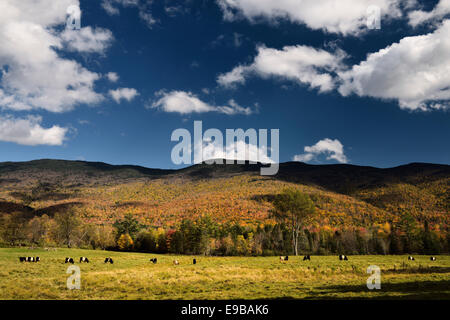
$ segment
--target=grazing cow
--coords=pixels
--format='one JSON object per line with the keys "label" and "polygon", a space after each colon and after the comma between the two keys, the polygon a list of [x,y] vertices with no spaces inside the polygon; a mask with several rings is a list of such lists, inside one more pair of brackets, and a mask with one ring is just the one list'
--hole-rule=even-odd
{"label": "grazing cow", "polygon": [[281,262],[286,261],[288,261],[289,257],[287,256],[280,256],[280,260]]}
{"label": "grazing cow", "polygon": [[178,260],[174,260],[173,263],[175,265],[179,265],[179,261]]}
{"label": "grazing cow", "polygon": [[408,260],[413,261],[416,259],[412,256],[408,256]]}
{"label": "grazing cow", "polygon": [[108,263],[109,262],[111,264],[115,263],[114,262],[112,258],[107,257],[104,262],[104,263]]}
{"label": "grazing cow", "polygon": [[341,260],[348,261],[348,257],[345,255],[339,255],[339,260],[340,260],[343,261]]}
{"label": "grazing cow", "polygon": [[158,263],[157,262],[157,258],[151,258],[150,261],[151,262],[154,264]]}
{"label": "grazing cow", "polygon": [[20,262],[26,262],[27,258],[25,257],[19,257]]}
{"label": "grazing cow", "polygon": [[436,261],[436,257],[432,257],[434,256],[430,257],[431,262],[432,261]]}
{"label": "grazing cow", "polygon": [[85,262],[85,263],[89,263],[89,259],[86,257],[80,257],[80,263]]}
{"label": "grazing cow", "polygon": [[35,258],[33,257],[27,257],[26,260],[26,262],[35,262]]}
{"label": "grazing cow", "polygon": [[310,255],[305,255],[303,259],[303,261],[307,261],[306,260],[310,261],[311,259],[310,260]]}
{"label": "grazing cow", "polygon": [[194,257],[193,261],[194,266],[197,262],[195,258]]}
{"label": "grazing cow", "polygon": [[69,263],[74,264],[74,262],[73,258],[66,257],[65,259],[65,263]]}
{"label": "grazing cow", "polygon": [[36,257],[35,260],[35,262],[39,262],[40,261],[40,257]]}

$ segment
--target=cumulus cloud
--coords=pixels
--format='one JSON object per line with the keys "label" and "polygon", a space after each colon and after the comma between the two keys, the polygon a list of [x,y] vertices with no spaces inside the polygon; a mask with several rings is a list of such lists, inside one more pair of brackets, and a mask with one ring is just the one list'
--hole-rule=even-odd
{"label": "cumulus cloud", "polygon": [[106,75],[107,79],[111,82],[117,82],[119,78],[118,74],[114,72],[108,72]]}
{"label": "cumulus cloud", "polygon": [[397,99],[401,108],[411,110],[448,109],[450,96],[450,20],[445,20],[441,26],[433,32],[425,35],[406,37],[391,45],[367,56],[366,60],[346,71],[338,73],[342,81],[339,91],[344,97],[354,93],[360,96],[367,96],[385,99]]}
{"label": "cumulus cloud", "polygon": [[215,106],[202,101],[194,94],[190,92],[180,91],[173,91],[169,92],[161,91],[156,94],[159,98],[149,106],[152,108],[158,108],[166,112],[174,112],[182,114],[196,113],[213,112],[223,113],[228,115],[241,114],[249,115],[253,112],[249,107],[243,107],[236,103],[233,99],[229,100],[228,105],[222,106]]}
{"label": "cumulus cloud", "polygon": [[429,11],[417,10],[412,11],[408,13],[409,23],[411,26],[415,27],[423,23],[428,22],[435,22],[443,18],[450,13],[450,0],[440,0],[433,10]]}
{"label": "cumulus cloud", "polygon": [[25,118],[15,118],[11,116],[0,116],[0,141],[12,142],[24,145],[32,146],[39,145],[61,145],[65,140],[68,129],[57,126],[53,126],[49,128],[43,128],[41,125],[42,118],[37,116],[29,116]]}
{"label": "cumulus cloud", "polygon": [[402,13],[400,9],[401,5],[404,0],[298,0],[218,0],[217,1],[223,12],[224,19],[230,21],[243,17],[253,22],[260,20],[275,22],[281,19],[286,19],[294,23],[303,24],[314,30],[323,30],[330,33],[349,34],[356,35],[367,29],[367,21],[370,14],[368,8],[372,6],[377,6],[380,10],[382,22],[384,20],[401,17]]}
{"label": "cumulus cloud", "polygon": [[338,49],[334,54],[320,49],[316,49],[308,46],[296,45],[298,46],[286,46],[281,50],[259,46],[257,49],[257,54],[252,64],[248,65],[239,65],[229,72],[224,74],[219,75],[217,81],[219,85],[227,87],[244,83],[247,77],[254,75],[264,78],[275,77],[295,81],[299,83],[308,85],[312,88],[316,88],[323,92],[332,90],[335,86],[335,81],[332,73],[341,69],[342,65],[342,60],[346,55]]}
{"label": "cumulus cloud", "polygon": [[136,89],[132,88],[120,88],[113,90],[109,90],[109,92],[110,96],[114,99],[116,103],[120,103],[122,101],[120,100],[125,100],[130,101],[139,94]]}
{"label": "cumulus cloud", "polygon": [[103,53],[110,45],[113,39],[112,32],[106,29],[100,28],[83,27],[79,30],[74,30],[66,29],[63,33],[62,31],[61,37],[64,42],[69,50],[83,52],[94,52]]}
{"label": "cumulus cloud", "polygon": [[304,146],[304,154],[295,155],[293,158],[294,161],[309,162],[313,160],[316,160],[318,156],[323,154],[327,156],[326,160],[335,160],[341,163],[347,163],[348,160],[344,153],[344,148],[342,144],[338,139],[333,139],[325,138],[325,139],[318,141],[315,145],[311,146]]}
{"label": "cumulus cloud", "polygon": [[[59,0],[24,1],[4,0],[0,2],[0,70],[1,74],[0,85],[0,107],[15,110],[43,109],[53,112],[62,112],[70,110],[79,104],[92,104],[101,101],[104,96],[94,91],[94,82],[99,79],[99,75],[84,68],[80,63],[60,56],[54,49],[64,49],[65,41],[55,27],[65,23],[67,8],[71,5],[79,5],[78,0]],[[69,46],[73,45],[75,49],[88,49],[98,48],[98,41],[93,44],[92,39],[107,34],[105,30],[99,32],[83,30],[83,35],[92,34],[93,38],[88,38],[88,45],[83,42],[87,38],[75,36],[65,35],[69,38],[76,38],[75,42],[66,42]]]}
{"label": "cumulus cloud", "polygon": [[232,144],[223,146],[219,146],[212,141],[203,141],[203,148],[202,146],[203,157],[202,161],[206,161],[210,160],[219,159],[236,160],[258,162],[267,164],[271,163],[275,163],[268,155],[268,148],[270,152],[270,148],[264,147],[259,147],[256,145],[239,140]]}

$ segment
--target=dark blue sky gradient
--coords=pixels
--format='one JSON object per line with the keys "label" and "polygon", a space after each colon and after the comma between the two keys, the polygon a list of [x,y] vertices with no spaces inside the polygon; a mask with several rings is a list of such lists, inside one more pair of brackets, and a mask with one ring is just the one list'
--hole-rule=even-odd
{"label": "dark blue sky gradient", "polygon": [[[96,106],[79,106],[70,112],[58,114],[41,111],[35,113],[43,116],[43,126],[47,127],[56,124],[72,128],[69,137],[63,146],[25,146],[0,141],[0,161],[23,161],[42,158],[75,159],[107,162],[113,164],[133,164],[159,168],[175,168],[170,159],[171,148],[176,144],[170,141],[171,132],[178,128],[186,128],[192,132],[194,120],[203,120],[203,129],[218,128],[225,132],[225,128],[280,128],[280,161],[290,161],[294,155],[303,153],[304,146],[309,146],[324,138],[338,139],[344,146],[346,156],[351,164],[389,167],[412,162],[426,162],[450,164],[450,116],[448,111],[412,112],[399,109],[397,102],[353,96],[343,97],[337,92],[322,93],[292,82],[270,79],[249,78],[246,84],[233,90],[218,87],[216,81],[218,75],[229,71],[239,64],[252,62],[258,44],[279,49],[287,45],[306,45],[327,50],[332,42],[348,54],[347,65],[358,63],[369,53],[377,51],[407,36],[428,33],[427,29],[411,29],[405,21],[382,22],[381,30],[373,30],[360,37],[334,35],[310,30],[304,26],[283,22],[273,25],[266,23],[252,24],[245,20],[230,23],[223,20],[221,11],[214,1],[194,1],[186,13],[170,18],[164,11],[164,1],[154,4],[152,14],[159,21],[151,30],[139,19],[137,8],[120,8],[120,16],[108,16],[97,1],[81,1],[82,26],[96,26],[110,29],[116,39],[104,55],[70,55],[92,71],[103,74],[113,70],[121,77],[115,85],[105,80],[97,81],[96,92],[102,92],[119,87],[137,88],[140,95],[130,102],[117,103],[108,99]],[[154,93],[162,89],[190,91],[206,102],[223,106],[231,98],[244,107],[259,105],[259,112],[251,115],[227,115],[216,113],[183,115],[145,108],[155,99]],[[233,43],[234,32],[242,35],[242,44],[237,48]],[[203,87],[212,91],[209,95],[202,93]],[[334,163],[322,157],[319,163]],[[220,35],[224,35],[222,41],[216,41]],[[81,125],[80,120],[90,122]]]}

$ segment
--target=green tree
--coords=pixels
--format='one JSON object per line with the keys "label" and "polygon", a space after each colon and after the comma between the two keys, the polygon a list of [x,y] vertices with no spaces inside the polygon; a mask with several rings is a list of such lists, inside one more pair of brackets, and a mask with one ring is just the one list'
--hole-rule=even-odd
{"label": "green tree", "polygon": [[136,237],[136,239],[135,246],[138,251],[145,252],[156,252],[157,246],[157,235],[151,230],[147,231],[141,231]]}
{"label": "green tree", "polygon": [[285,189],[282,193],[277,195],[274,200],[272,213],[275,218],[287,223],[291,230],[292,236],[292,241],[294,249],[294,254],[298,256],[298,241],[300,229],[308,217],[312,215],[315,211],[315,207],[313,202],[308,195],[301,193],[298,189]]}
{"label": "green tree", "polygon": [[420,230],[416,220],[410,213],[404,213],[401,217],[399,224],[399,228],[403,234],[402,239],[404,249],[405,253],[416,253],[421,251],[423,243],[420,234]]}
{"label": "green tree", "polygon": [[117,230],[117,238],[118,238],[123,234],[127,234],[133,238],[134,238],[137,233],[138,233],[141,228],[142,230],[142,225],[134,218],[132,214],[126,214],[123,220],[117,220],[113,225]]}

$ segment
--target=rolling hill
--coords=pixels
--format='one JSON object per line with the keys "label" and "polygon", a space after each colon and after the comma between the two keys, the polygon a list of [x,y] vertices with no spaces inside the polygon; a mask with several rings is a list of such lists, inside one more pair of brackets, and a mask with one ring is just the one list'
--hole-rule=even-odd
{"label": "rolling hill", "polygon": [[450,165],[415,163],[387,169],[350,165],[312,165],[296,162],[281,163],[277,176],[259,176],[260,164],[209,165],[201,164],[178,170],[151,169],[138,166],[123,165],[117,166],[99,162],[52,160],[45,159],[26,162],[0,162],[0,214],[21,212],[30,217],[46,214],[50,216],[74,206],[79,208],[85,221],[100,224],[108,224],[130,212],[146,225],[171,227],[184,218],[191,218],[207,214],[218,222],[236,222],[255,225],[270,220],[271,199],[285,187],[296,186],[311,195],[319,212],[311,226],[364,226],[395,221],[404,213],[409,213],[420,222],[426,220],[443,228],[448,228],[450,205]]}

